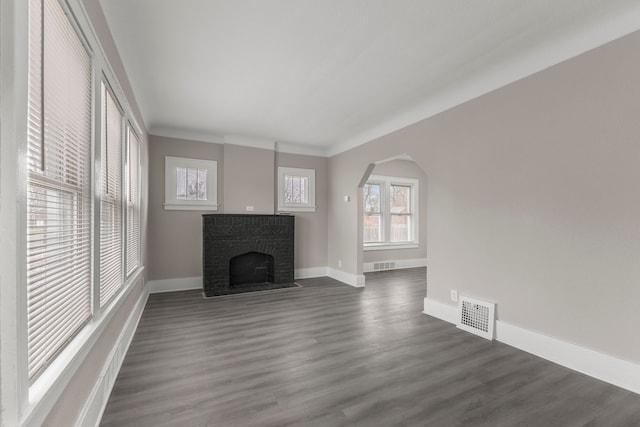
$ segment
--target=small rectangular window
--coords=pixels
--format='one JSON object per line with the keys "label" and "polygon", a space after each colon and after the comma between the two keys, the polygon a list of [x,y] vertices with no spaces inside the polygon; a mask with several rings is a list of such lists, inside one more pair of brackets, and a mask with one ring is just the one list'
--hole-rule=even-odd
{"label": "small rectangular window", "polygon": [[179,200],[207,200],[207,170],[203,169],[182,167],[176,167],[177,178],[176,198]]}
{"label": "small rectangular window", "polygon": [[309,202],[308,186],[309,188],[309,177],[305,176],[285,175],[284,192],[285,192],[284,197],[285,204],[290,205],[307,205]]}
{"label": "small rectangular window", "polygon": [[212,160],[203,160],[165,156],[165,210],[217,210],[217,162]]}
{"label": "small rectangular window", "polygon": [[299,212],[315,212],[316,208],[315,195],[315,169],[309,169],[282,167],[278,167],[278,210],[282,212],[290,211]]}

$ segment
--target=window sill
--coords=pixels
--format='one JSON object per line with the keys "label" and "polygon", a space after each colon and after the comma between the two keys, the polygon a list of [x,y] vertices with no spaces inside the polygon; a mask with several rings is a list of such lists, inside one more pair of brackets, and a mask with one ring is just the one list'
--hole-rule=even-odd
{"label": "window sill", "polygon": [[387,250],[406,249],[414,249],[419,247],[418,242],[408,242],[404,243],[367,243],[363,245],[363,250],[366,251]]}
{"label": "window sill", "polygon": [[209,211],[217,211],[219,204],[190,204],[168,203],[164,203],[164,210],[186,210]]}
{"label": "window sill", "polygon": [[279,206],[278,209],[278,214],[284,214],[292,212],[316,212],[317,207],[315,206],[303,206],[305,207],[299,206],[294,207],[292,206]]}

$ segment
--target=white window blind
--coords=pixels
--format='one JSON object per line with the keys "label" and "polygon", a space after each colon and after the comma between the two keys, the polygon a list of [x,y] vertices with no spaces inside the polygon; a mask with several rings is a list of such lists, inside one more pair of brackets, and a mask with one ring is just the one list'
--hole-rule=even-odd
{"label": "white window blind", "polygon": [[32,381],[48,365],[91,317],[91,213],[90,178],[92,81],[91,76],[92,69],[91,58],[57,0],[30,0],[30,34],[27,165],[27,259],[28,373]]}
{"label": "white window blind", "polygon": [[102,101],[101,140],[102,189],[101,194],[100,235],[100,307],[104,306],[117,292],[123,286],[123,231],[121,190],[122,186],[122,135],[123,117],[120,109],[107,85],[102,81],[101,97]]}
{"label": "white window blind", "polygon": [[285,175],[284,192],[285,190],[284,199],[285,204],[290,205],[307,205],[309,202],[308,193],[309,181],[309,177],[305,176]]}
{"label": "white window blind", "polygon": [[207,169],[192,168],[184,167],[177,167],[176,170],[177,177],[176,178],[177,185],[176,192],[176,200],[207,200]]}
{"label": "white window blind", "polygon": [[139,197],[139,139],[129,126],[127,131],[128,151],[128,177],[127,212],[127,275],[131,274],[140,264],[140,220]]}

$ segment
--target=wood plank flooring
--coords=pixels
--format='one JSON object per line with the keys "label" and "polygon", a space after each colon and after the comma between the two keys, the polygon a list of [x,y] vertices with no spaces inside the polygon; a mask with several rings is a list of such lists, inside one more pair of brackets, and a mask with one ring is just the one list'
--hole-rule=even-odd
{"label": "wood plank flooring", "polygon": [[491,342],[462,331],[449,324],[421,313],[425,289],[425,268],[367,274],[367,288],[353,288],[328,278],[298,280],[303,287],[203,300],[199,291],[190,291],[151,295],[103,416],[102,426],[179,426],[183,427],[216,426],[493,426],[640,426],[640,396],[575,372],[497,342]]}

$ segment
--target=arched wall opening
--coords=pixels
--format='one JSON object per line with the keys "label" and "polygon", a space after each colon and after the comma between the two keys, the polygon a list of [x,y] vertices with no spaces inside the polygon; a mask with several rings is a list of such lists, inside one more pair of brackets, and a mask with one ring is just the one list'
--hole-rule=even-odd
{"label": "arched wall opening", "polygon": [[[406,153],[375,161],[367,166],[358,184],[357,216],[358,274],[362,274],[376,271],[426,266],[427,246],[427,175],[423,168],[410,156]],[[365,185],[373,178],[368,190],[377,183],[385,182],[388,188],[399,188],[390,184],[396,183],[401,186],[408,182],[415,183],[415,192],[411,193],[412,204],[411,209],[411,215],[405,216],[391,214],[390,199],[388,194],[381,198],[380,203],[388,208],[385,219],[380,219],[381,223],[376,223],[380,228],[380,233],[386,236],[379,242],[366,242],[365,234],[371,240],[371,229],[367,223],[367,233],[365,233],[365,223],[378,216],[367,214],[365,220],[365,200],[369,201],[371,197],[370,192],[368,200],[365,194]],[[415,231],[407,241],[403,242],[403,238],[390,238],[393,231],[398,229],[396,225],[392,225],[389,218],[416,221],[413,225]]]}

